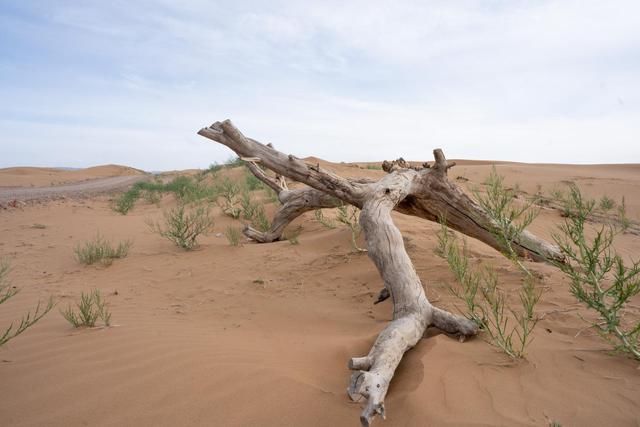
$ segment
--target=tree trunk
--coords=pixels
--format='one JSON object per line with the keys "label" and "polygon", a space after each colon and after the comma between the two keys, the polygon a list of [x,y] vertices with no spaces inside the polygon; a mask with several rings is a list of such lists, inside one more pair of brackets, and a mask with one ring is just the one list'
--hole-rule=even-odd
{"label": "tree trunk", "polygon": [[[405,249],[401,233],[392,221],[391,213],[394,209],[400,212],[434,221],[445,218],[449,226],[484,242],[497,249],[502,249],[492,233],[495,226],[480,207],[445,176],[449,166],[440,150],[433,151],[436,161],[432,167],[411,168],[404,162],[397,162],[388,167],[389,174],[376,182],[357,181],[340,177],[315,165],[310,165],[291,155],[286,155],[245,136],[227,119],[200,130],[199,134],[229,147],[241,157],[249,157],[278,174],[308,185],[312,189],[278,191],[283,206],[277,214],[271,232],[260,235],[251,232],[260,242],[277,240],[286,224],[305,211],[322,207],[334,207],[341,201],[361,208],[360,222],[364,232],[369,256],[376,266],[393,301],[393,319],[380,333],[367,356],[351,358],[348,366],[354,371],[347,391],[352,400],[368,399],[360,418],[363,425],[368,426],[376,415],[385,416],[384,400],[393,375],[405,352],[417,344],[428,326],[433,325],[450,334],[458,334],[463,338],[477,334],[477,326],[471,321],[432,306],[426,297],[423,286]],[[515,242],[518,253],[539,260],[563,260],[558,248],[526,232]],[[258,178],[270,180],[260,169],[256,166],[251,168]]]}

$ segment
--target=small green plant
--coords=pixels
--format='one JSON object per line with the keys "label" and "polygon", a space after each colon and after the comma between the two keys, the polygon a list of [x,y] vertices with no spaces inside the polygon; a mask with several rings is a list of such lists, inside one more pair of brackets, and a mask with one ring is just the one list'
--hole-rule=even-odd
{"label": "small green plant", "polygon": [[245,186],[249,191],[260,190],[264,189],[265,187],[264,183],[258,179],[255,175],[248,170],[247,170],[245,178]]}
{"label": "small green plant", "polygon": [[111,265],[114,259],[118,259],[126,257],[132,245],[131,240],[122,241],[114,248],[110,242],[105,239],[98,233],[94,239],[83,244],[76,246],[74,250],[75,257],[77,261],[83,264],[88,265],[94,264],[98,262],[106,266]]}
{"label": "small green plant", "polygon": [[85,327],[95,327],[97,320],[101,319],[105,326],[109,327],[111,324],[111,314],[106,307],[106,303],[102,298],[98,290],[95,290],[89,294],[81,293],[81,297],[80,302],[76,304],[77,312],[69,305],[66,310],[61,310],[62,315],[74,328]]}
{"label": "small green plant", "polygon": [[337,220],[342,223],[348,226],[351,232],[351,242],[354,249],[360,252],[366,252],[367,250],[359,247],[357,243],[357,239],[361,232],[361,229],[358,218],[359,216],[359,209],[353,206],[349,206],[342,204],[338,209]]}
{"label": "small green plant", "polygon": [[242,217],[247,220],[252,220],[256,216],[259,206],[259,205],[254,202],[249,191],[245,189],[241,195],[240,202]]}
{"label": "small green plant", "polygon": [[616,202],[612,199],[605,195],[603,195],[600,200],[599,203],[599,207],[602,211],[607,212],[614,208],[616,206]]}
{"label": "small green plant", "polygon": [[491,343],[499,348],[506,354],[515,359],[524,357],[526,348],[532,340],[532,333],[538,321],[535,308],[541,297],[541,291],[537,283],[538,279],[520,260],[514,246],[516,241],[525,228],[533,222],[539,211],[531,209],[536,200],[530,200],[516,207],[514,200],[518,190],[505,187],[503,177],[499,176],[494,166],[486,182],[486,193],[482,194],[479,190],[473,190],[477,201],[494,223],[493,234],[501,245],[504,255],[513,262],[524,275],[523,282],[518,294],[521,309],[517,310],[508,302],[506,294],[499,288],[497,274],[489,266],[479,271],[471,267],[466,245],[460,246],[443,221],[438,236],[439,245],[436,253],[445,258],[456,279],[457,287],[449,285],[450,292],[465,303],[467,316],[478,324],[487,334]]}
{"label": "small green plant", "polygon": [[617,212],[617,218],[620,225],[620,231],[623,232],[627,231],[631,224],[631,222],[627,215],[625,197],[622,197],[621,203],[618,207]]}
{"label": "small green plant", "polygon": [[240,240],[242,235],[241,231],[238,228],[230,226],[225,230],[225,237],[226,235],[228,241],[231,246],[239,246],[240,244]]}
{"label": "small green plant", "polygon": [[36,229],[46,229],[47,227],[46,225],[38,223],[34,223],[31,227],[31,228]]}
{"label": "small green plant", "polygon": [[177,246],[186,250],[191,250],[197,246],[197,240],[200,235],[205,235],[213,229],[214,224],[214,220],[208,207],[204,205],[200,205],[189,207],[181,203],[176,207],[164,212],[164,226],[151,220],[147,220],[147,224],[151,231],[171,241]]}
{"label": "small green plant", "polygon": [[271,224],[262,205],[258,205],[255,210],[255,214],[252,223],[254,227],[263,232],[268,232],[271,228]]}
{"label": "small green plant", "polygon": [[640,261],[631,262],[630,266],[626,265],[623,259],[613,248],[615,237],[624,230],[624,225],[604,224],[596,232],[594,237],[590,239],[585,236],[585,224],[594,212],[595,201],[585,199],[578,188],[574,186],[570,188],[569,196],[575,209],[575,215],[568,217],[560,227],[560,232],[553,237],[567,261],[557,265],[571,281],[571,293],[582,303],[597,313],[600,321],[592,324],[604,339],[610,342],[616,350],[627,353],[640,361],[640,319],[624,322],[625,307],[629,304],[631,298],[640,293]]}
{"label": "small green plant", "polygon": [[231,156],[225,163],[224,166],[228,168],[232,168],[239,167],[244,165],[244,161],[238,157]]}
{"label": "small green plant", "polygon": [[366,169],[371,170],[382,170],[382,169],[381,165],[375,164],[368,164],[367,166],[366,164]]}
{"label": "small green plant", "polygon": [[516,310],[509,303],[504,292],[498,286],[498,278],[495,272],[489,266],[480,271],[475,269],[470,265],[469,258],[465,243],[460,247],[455,237],[442,222],[438,235],[439,245],[436,252],[445,259],[456,280],[456,285],[447,284],[451,294],[465,304],[464,314],[478,325],[488,336],[488,341],[513,359],[523,358],[527,347],[532,340],[531,334],[537,323],[538,319],[534,313],[534,309],[540,298],[540,293],[536,288],[533,281],[525,282],[519,293],[519,297],[522,310]]}
{"label": "small green plant", "polygon": [[135,205],[136,200],[140,197],[140,192],[138,188],[133,188],[121,194],[121,195],[114,200],[112,207],[113,210],[125,216]]}
{"label": "small green plant", "polygon": [[328,229],[335,229],[336,225],[335,221],[325,217],[321,209],[317,209],[314,211],[314,215],[315,219]]}
{"label": "small green plant", "polygon": [[[43,306],[40,301],[33,312],[29,311],[20,321],[16,326],[13,322],[0,334],[0,347],[12,339],[18,336],[36,323],[46,315],[55,305],[51,297],[47,304]],[[19,289],[11,285],[7,277],[10,271],[10,264],[4,260],[0,260],[0,305],[19,293]]]}
{"label": "small green plant", "polygon": [[532,208],[536,200],[530,200],[516,207],[514,200],[516,194],[516,190],[506,188],[504,184],[504,178],[498,174],[494,165],[488,178],[485,182],[486,188],[486,193],[482,194],[477,188],[472,192],[480,205],[494,222],[495,226],[493,233],[503,248],[503,252],[509,259],[513,261],[525,272],[529,273],[527,269],[519,262],[517,253],[514,248],[514,243],[527,226],[531,224],[538,214],[539,210]]}
{"label": "small green plant", "polygon": [[225,215],[227,215],[235,219],[239,219],[242,210],[239,206],[238,194],[240,193],[240,186],[236,183],[232,181],[226,176],[218,185],[218,193],[222,200],[218,200],[218,204]]}

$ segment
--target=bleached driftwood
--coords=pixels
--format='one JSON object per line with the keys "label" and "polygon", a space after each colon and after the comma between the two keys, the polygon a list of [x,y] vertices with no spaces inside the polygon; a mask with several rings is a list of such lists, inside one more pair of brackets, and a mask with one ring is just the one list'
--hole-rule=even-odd
{"label": "bleached driftwood", "polygon": [[[243,135],[230,121],[226,120],[199,130],[200,135],[225,145],[241,157],[251,158],[252,171],[278,193],[283,206],[277,214],[271,232],[256,237],[261,241],[277,241],[285,225],[304,211],[322,207],[333,207],[342,202],[351,204],[361,209],[360,223],[364,231],[369,255],[382,277],[386,291],[393,301],[393,318],[376,339],[368,355],[351,359],[348,366],[354,371],[347,392],[354,401],[364,397],[367,401],[360,418],[363,425],[368,426],[376,415],[385,416],[384,400],[393,375],[405,352],[414,346],[422,337],[427,327],[433,325],[448,333],[467,337],[477,334],[477,326],[468,319],[449,313],[430,304],[425,294],[423,286],[405,249],[401,233],[392,221],[391,214],[393,210],[434,221],[444,217],[450,227],[484,242],[497,249],[502,249],[492,233],[494,224],[479,206],[446,177],[449,166],[441,150],[434,150],[435,162],[431,167],[414,168],[403,162],[389,163],[388,174],[378,181],[352,180],[338,176],[318,165],[310,165],[292,155],[287,155]],[[523,233],[514,244],[518,253],[537,260],[561,260],[562,256],[557,248],[529,233]],[[305,184],[312,188],[296,190],[286,190],[257,167],[258,158],[260,165],[280,175]]]}

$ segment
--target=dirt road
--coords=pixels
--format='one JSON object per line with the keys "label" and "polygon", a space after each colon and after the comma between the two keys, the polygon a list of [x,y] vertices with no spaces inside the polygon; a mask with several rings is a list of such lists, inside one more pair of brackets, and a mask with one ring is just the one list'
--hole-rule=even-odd
{"label": "dirt road", "polygon": [[3,188],[0,187],[0,203],[6,203],[14,200],[21,201],[52,199],[62,197],[84,196],[107,192],[128,187],[136,182],[148,179],[148,175],[136,175],[134,176],[122,176],[96,179],[70,184],[48,187],[27,188],[23,187]]}

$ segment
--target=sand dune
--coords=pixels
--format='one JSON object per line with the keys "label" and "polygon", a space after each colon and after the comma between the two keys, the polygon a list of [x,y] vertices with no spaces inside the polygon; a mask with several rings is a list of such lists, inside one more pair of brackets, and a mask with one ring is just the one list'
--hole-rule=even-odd
{"label": "sand dune", "polygon": [[[0,410],[4,425],[27,426],[133,425],[138,426],[214,425],[219,426],[357,426],[361,405],[349,401],[346,392],[349,375],[347,358],[365,353],[391,315],[389,303],[371,304],[383,284],[367,255],[352,252],[347,228],[326,229],[307,213],[293,224],[303,226],[298,245],[282,242],[263,245],[248,243],[241,247],[230,247],[224,237],[215,235],[236,222],[216,211],[215,231],[194,252],[183,252],[147,230],[145,218],[161,216],[161,208],[141,201],[127,217],[111,212],[106,196],[86,200],[64,200],[0,211],[0,257],[8,257],[12,264],[11,281],[23,291],[0,307],[0,327],[18,318],[39,300],[53,295],[62,309],[86,291],[96,288],[107,298],[115,326],[107,329],[73,330],[55,309],[37,325],[0,349]],[[637,426],[640,418],[640,372],[637,362],[608,352],[608,346],[580,319],[591,315],[569,294],[568,283],[552,265],[528,264],[542,275],[547,288],[537,309],[544,315],[537,328],[527,361],[514,364],[480,338],[463,343],[435,331],[404,357],[386,399],[388,421],[375,420],[377,426],[545,426],[553,419],[565,426]],[[640,165],[571,166],[500,163],[496,167],[509,183],[530,194],[574,182],[591,196],[625,197],[630,218],[640,220]],[[454,279],[443,260],[434,255],[438,225],[396,213],[397,224],[409,239],[409,252],[432,302],[455,311],[456,303],[444,285]],[[73,247],[99,233],[115,241],[132,238],[134,245],[129,256],[106,268],[81,266],[72,258]],[[506,290],[515,300],[521,277],[501,255],[477,241],[468,242],[474,263],[494,263]],[[481,183],[491,168],[490,164],[460,162],[449,175],[468,188]],[[0,171],[0,185],[21,182],[45,185],[46,170],[21,168],[12,172]],[[544,208],[531,229],[547,239],[561,219],[558,211]],[[344,176],[381,176],[383,172],[350,165],[322,163]],[[624,256],[639,258],[640,238],[625,233],[616,244]],[[173,206],[175,201],[167,195],[160,205]],[[629,316],[640,316],[638,300]],[[277,207],[269,203],[266,208],[271,215]],[[83,176],[108,171],[85,171]],[[107,173],[127,173],[116,168]]]}
{"label": "sand dune", "polygon": [[42,187],[79,182],[99,178],[126,176],[144,174],[144,171],[125,166],[115,165],[103,165],[83,169],[69,170],[54,168],[24,167],[16,167],[0,169],[0,187]]}

